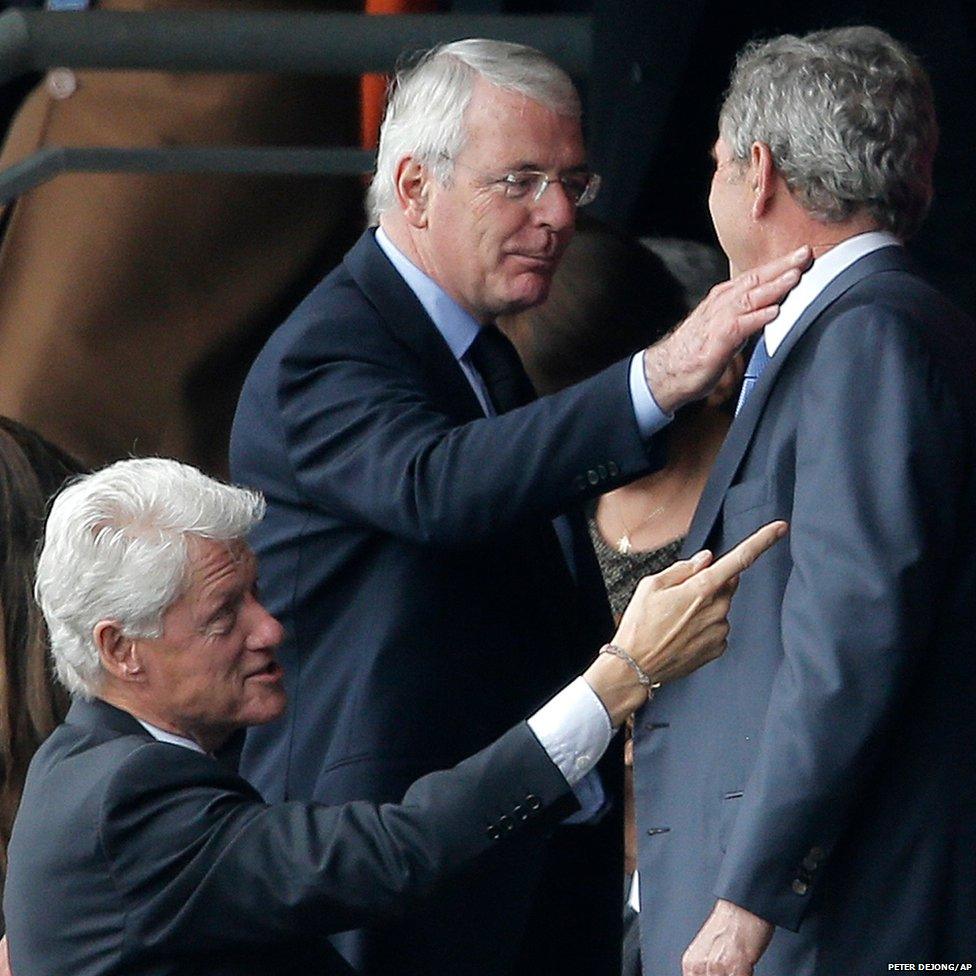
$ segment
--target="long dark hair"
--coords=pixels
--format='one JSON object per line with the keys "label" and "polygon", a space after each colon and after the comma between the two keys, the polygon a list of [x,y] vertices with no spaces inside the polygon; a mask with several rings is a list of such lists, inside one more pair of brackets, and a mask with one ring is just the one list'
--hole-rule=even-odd
{"label": "long dark hair", "polygon": [[66,694],[53,680],[48,657],[47,633],[43,617],[33,598],[34,570],[37,547],[43,532],[47,502],[66,480],[83,469],[77,461],[33,431],[8,418],[0,417],[0,626],[3,640],[0,656],[0,827],[0,869],[5,875],[7,846],[31,757],[41,743],[65,715],[68,702]]}

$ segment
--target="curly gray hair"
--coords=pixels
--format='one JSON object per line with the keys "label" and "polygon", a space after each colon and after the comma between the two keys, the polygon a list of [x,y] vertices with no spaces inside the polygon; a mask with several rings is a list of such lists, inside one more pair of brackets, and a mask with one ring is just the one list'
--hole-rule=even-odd
{"label": "curly gray hair", "polygon": [[93,632],[97,622],[115,619],[128,637],[158,637],[162,631],[162,615],[187,584],[189,536],[230,543],[242,539],[264,515],[265,503],[260,493],[219,483],[190,466],[160,457],[119,461],[91,475],[81,477],[58,494],[52,504],[36,574],[35,595],[47,621],[56,676],[72,695],[87,698],[97,694],[103,674]]}
{"label": "curly gray hair", "polygon": [[755,141],[768,145],[778,171],[809,214],[825,222],[840,222],[864,208],[880,225],[906,240],[920,227],[932,199],[932,164],[939,136],[930,82],[916,58],[885,32],[864,26],[818,31],[802,37],[787,35],[747,45],[738,57],[720,116],[719,131],[736,159],[746,160]]}
{"label": "curly gray hair", "polygon": [[395,204],[395,171],[400,160],[408,155],[432,169],[440,184],[447,185],[453,171],[453,160],[463,147],[465,136],[463,117],[478,77],[504,90],[521,94],[560,115],[578,119],[581,115],[580,99],[569,76],[539,51],[524,45],[485,39],[467,39],[439,46],[425,53],[417,63],[398,72],[391,84],[379,139],[376,172],[367,193],[367,212],[372,225]]}

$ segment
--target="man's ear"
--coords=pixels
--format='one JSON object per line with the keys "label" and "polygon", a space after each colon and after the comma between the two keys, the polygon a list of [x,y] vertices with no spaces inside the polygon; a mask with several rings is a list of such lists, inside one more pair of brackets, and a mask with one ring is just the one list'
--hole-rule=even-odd
{"label": "man's ear", "polygon": [[93,639],[98,650],[102,668],[116,679],[127,682],[141,681],[144,674],[136,641],[124,635],[119,624],[112,620],[105,620],[96,624],[93,630]]}
{"label": "man's ear", "polygon": [[429,186],[431,178],[428,168],[409,156],[400,160],[395,171],[395,191],[400,208],[408,224],[416,228],[426,227]]}
{"label": "man's ear", "polygon": [[749,177],[753,191],[752,219],[757,220],[765,215],[771,203],[776,187],[776,172],[769,146],[761,142],[754,142],[750,150],[749,167]]}

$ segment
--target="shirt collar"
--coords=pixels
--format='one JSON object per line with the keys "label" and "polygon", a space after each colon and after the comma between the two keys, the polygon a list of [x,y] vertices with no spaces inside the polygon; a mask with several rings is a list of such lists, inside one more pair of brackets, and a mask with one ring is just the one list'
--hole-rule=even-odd
{"label": "shirt collar", "polygon": [[466,354],[481,328],[480,323],[443,290],[435,281],[417,267],[396,247],[382,228],[378,227],[376,231],[376,242],[419,301],[446,342],[455,358],[460,361]]}
{"label": "shirt collar", "polygon": [[155,739],[159,741],[184,747],[202,753],[206,754],[204,749],[197,743],[193,740],[183,736],[163,730],[141,719],[137,718],[137,720]]}
{"label": "shirt collar", "polygon": [[890,233],[883,231],[870,231],[847,239],[833,247],[814,261],[810,269],[805,272],[796,286],[783,300],[777,318],[765,327],[764,336],[768,355],[773,355],[801,316],[828,284],[859,259],[870,253],[883,247],[901,244],[900,240]]}

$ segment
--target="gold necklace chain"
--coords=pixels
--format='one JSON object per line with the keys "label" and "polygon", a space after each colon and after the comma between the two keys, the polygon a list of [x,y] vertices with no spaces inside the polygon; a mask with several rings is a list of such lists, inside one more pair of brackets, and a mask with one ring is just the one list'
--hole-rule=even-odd
{"label": "gold necklace chain", "polygon": [[613,548],[622,555],[628,555],[633,552],[632,537],[642,530],[648,523],[665,511],[668,507],[691,482],[693,478],[687,478],[674,490],[666,500],[641,519],[641,520],[632,530],[627,524],[621,512],[614,506],[609,494],[603,497],[609,501],[615,517],[624,531],[617,540]]}

